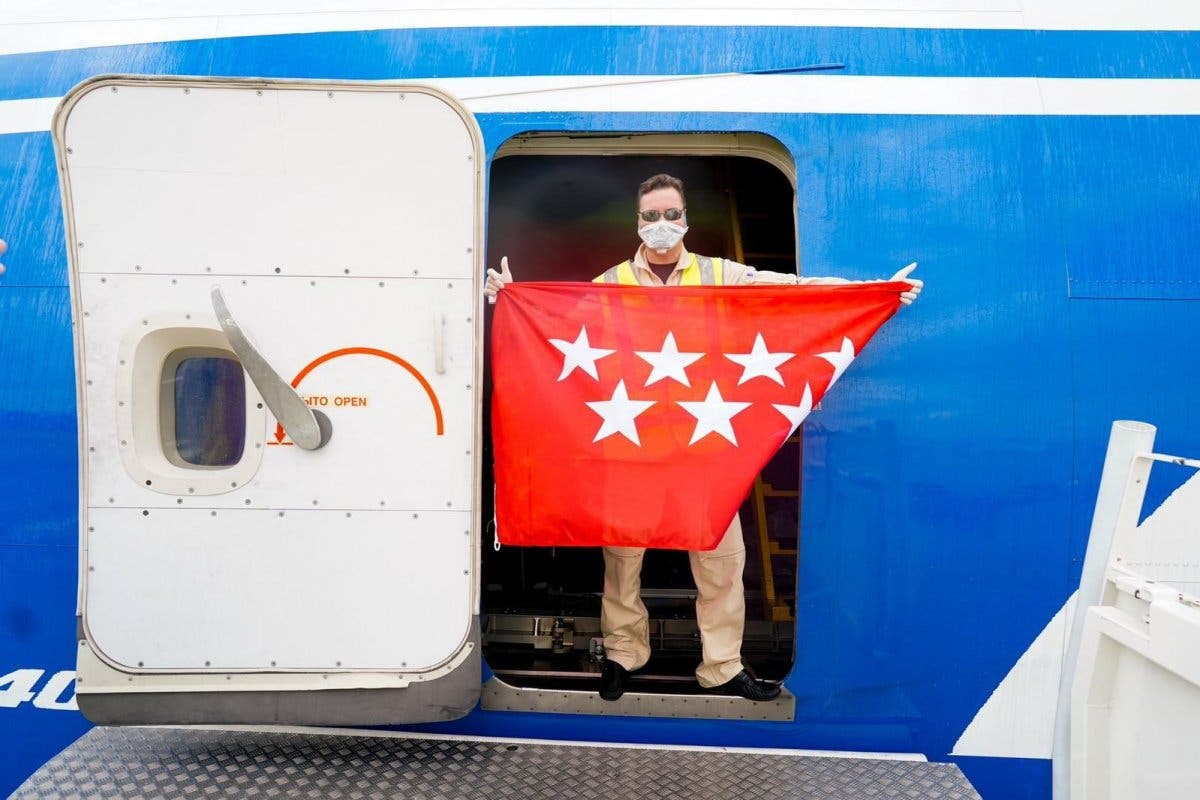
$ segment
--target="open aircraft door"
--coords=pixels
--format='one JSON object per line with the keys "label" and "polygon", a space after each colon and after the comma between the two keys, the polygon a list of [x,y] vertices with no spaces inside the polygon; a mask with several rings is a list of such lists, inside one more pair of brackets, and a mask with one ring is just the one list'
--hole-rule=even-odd
{"label": "open aircraft door", "polygon": [[481,690],[477,584],[479,540],[481,138],[473,117],[451,97],[426,87],[297,82],[106,77],[86,82],[65,98],[54,123],[69,244],[80,427],[80,573],[77,699],[87,718],[100,723],[228,723],[387,724],[455,718],[474,708]]}

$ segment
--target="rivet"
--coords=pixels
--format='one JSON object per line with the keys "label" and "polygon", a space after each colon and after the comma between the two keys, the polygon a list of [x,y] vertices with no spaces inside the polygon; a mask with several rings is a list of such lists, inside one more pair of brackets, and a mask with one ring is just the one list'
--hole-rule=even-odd
{"label": "rivet", "polygon": [[143,510],[142,514],[144,515],[142,516],[149,516],[149,513],[151,513],[147,510]]}
{"label": "rivet", "polygon": [[419,270],[414,269],[412,274],[415,276],[419,274]]}
{"label": "rivet", "polygon": [[190,88],[184,88],[184,94],[190,94]]}
{"label": "rivet", "polygon": [[89,526],[88,528],[88,532],[94,532],[95,529],[94,526]]}
{"label": "rivet", "polygon": [[211,273],[213,271],[212,270],[211,266],[206,266],[205,270],[207,273]]}
{"label": "rivet", "polygon": [[262,96],[263,94],[262,90],[257,90],[256,93],[257,96]]}
{"label": "rivet", "polygon": [[401,93],[399,96],[400,101],[405,99],[405,94]]}
{"label": "rivet", "polygon": [[109,496],[108,501],[110,504],[114,502],[114,498]]}
{"label": "rivet", "polygon": [[280,274],[281,273],[281,269],[280,267],[276,267],[275,266],[274,271],[276,274]]}
{"label": "rivet", "polygon": [[67,154],[71,154],[73,153],[73,149],[70,147],[69,146],[66,150]]}
{"label": "rivet", "polygon": [[189,314],[185,314],[185,319],[189,320],[191,319],[191,315]]}
{"label": "rivet", "polygon": [[279,512],[278,513],[278,517],[282,518],[283,517],[285,516],[285,512],[281,511]]}
{"label": "rivet", "polygon": [[110,88],[113,93],[117,93],[118,89],[118,87],[114,86]]}
{"label": "rivet", "polygon": [[469,575],[469,570],[464,570],[463,573],[465,575]]}
{"label": "rivet", "polygon": [[206,660],[205,662],[205,666],[207,667],[211,666],[211,662]]}
{"label": "rivet", "polygon": [[452,503],[451,501],[447,501],[446,506],[448,507],[452,507]]}
{"label": "rivet", "polygon": [[141,271],[142,268],[141,265],[135,265],[135,268],[134,266],[135,271]]}
{"label": "rivet", "polygon": [[88,569],[89,572],[94,572],[94,566],[89,566]]}
{"label": "rivet", "polygon": [[378,282],[378,286],[382,288],[385,285],[383,281],[379,281],[381,282]]}
{"label": "rivet", "polygon": [[177,279],[172,278],[171,283],[173,285],[177,285]]}
{"label": "rivet", "polygon": [[121,408],[122,407],[125,405],[125,402],[123,401],[119,401],[118,404]]}
{"label": "rivet", "polygon": [[417,513],[413,513],[412,516],[413,519],[417,519],[419,515]]}
{"label": "rivet", "polygon": [[230,675],[226,675],[225,678],[227,681],[231,680],[231,676]]}
{"label": "rivet", "polygon": [[345,270],[344,268],[344,274],[346,274],[346,275],[350,274],[350,269],[346,268]]}
{"label": "rivet", "polygon": [[251,500],[250,499],[246,499],[244,502],[245,505],[249,505],[251,504]]}
{"label": "rivet", "polygon": [[380,500],[379,505],[382,507],[386,505],[385,501]]}
{"label": "rivet", "polygon": [[247,281],[246,280],[242,280],[241,283],[242,286],[246,286],[247,285]]}
{"label": "rivet", "polygon": [[270,664],[270,666],[275,667],[277,664],[277,662],[275,661],[271,661]]}
{"label": "rivet", "polygon": [[473,248],[471,247],[467,247],[466,250],[467,253],[469,253],[473,252]]}
{"label": "rivet", "polygon": [[214,517],[217,516],[217,512],[215,510],[210,512],[210,516]]}
{"label": "rivet", "polygon": [[177,498],[177,504],[181,504],[183,503],[183,499],[181,498]]}
{"label": "rivet", "polygon": [[335,95],[334,94],[331,90],[330,92],[327,92],[327,96],[330,98],[331,98]]}
{"label": "rivet", "polygon": [[472,155],[468,155],[467,158],[468,161],[472,161],[473,160],[473,156]]}
{"label": "rivet", "polygon": [[148,320],[143,320],[142,323],[144,325],[148,325]]}
{"label": "rivet", "polygon": [[255,446],[256,449],[261,449],[262,445],[262,443],[256,443]]}
{"label": "rivet", "polygon": [[88,451],[94,453],[95,451],[95,447],[93,446],[89,446]]}
{"label": "rivet", "polygon": [[93,385],[93,381],[90,379],[89,378],[86,382],[89,386]]}
{"label": "rivet", "polygon": [[316,286],[316,282],[314,281],[310,281],[310,286],[314,287]]}
{"label": "rivet", "polygon": [[448,283],[447,286],[448,288],[453,289],[453,285],[452,283]]}
{"label": "rivet", "polygon": [[468,384],[466,387],[467,390],[471,390],[472,386]]}
{"label": "rivet", "polygon": [[139,667],[143,667],[145,662],[139,661],[138,664]]}
{"label": "rivet", "polygon": [[84,247],[84,243],[81,241],[80,240],[77,244],[79,248],[83,248]]}
{"label": "rivet", "polygon": [[126,440],[121,440],[121,444],[122,446],[126,446],[127,444]]}
{"label": "rivet", "polygon": [[319,501],[315,499],[312,502],[313,507],[314,506],[316,506],[320,503],[317,502]]}
{"label": "rivet", "polygon": [[124,361],[126,360],[120,360],[119,363],[120,365],[124,366],[126,362]]}
{"label": "rivet", "polygon": [[346,512],[345,515],[346,518],[350,518],[352,517],[352,513],[350,512]]}
{"label": "rivet", "polygon": [[195,492],[194,487],[189,487],[188,490],[189,494],[191,494]]}
{"label": "rivet", "polygon": [[467,323],[472,323],[473,319],[470,317],[469,317],[465,319]]}
{"label": "rivet", "polygon": [[256,406],[257,409],[262,409],[263,407],[263,403],[257,403]]}
{"label": "rivet", "polygon": [[236,488],[237,486],[237,482],[235,481],[236,482],[231,482],[231,488]]}
{"label": "rivet", "polygon": [[337,660],[335,665],[338,667],[340,667],[342,666],[342,662]]}
{"label": "rivet", "polygon": [[104,277],[102,277],[101,276],[100,281],[102,284],[107,282],[107,279]]}

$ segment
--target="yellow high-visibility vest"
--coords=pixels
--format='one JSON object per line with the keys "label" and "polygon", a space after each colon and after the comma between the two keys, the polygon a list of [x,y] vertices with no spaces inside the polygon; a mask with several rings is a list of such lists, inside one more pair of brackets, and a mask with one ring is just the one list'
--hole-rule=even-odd
{"label": "yellow high-visibility vest", "polygon": [[[706,285],[723,285],[723,259],[697,255],[692,252],[690,263],[682,272],[680,284],[685,286]],[[610,268],[592,281],[599,283],[615,283],[623,285],[638,285],[638,281],[631,261],[626,261]]]}

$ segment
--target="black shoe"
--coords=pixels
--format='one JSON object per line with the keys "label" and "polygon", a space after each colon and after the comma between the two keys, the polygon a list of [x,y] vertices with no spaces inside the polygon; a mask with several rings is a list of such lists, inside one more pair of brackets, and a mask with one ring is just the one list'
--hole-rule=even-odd
{"label": "black shoe", "polygon": [[605,660],[602,673],[599,694],[602,699],[614,701],[620,698],[626,689],[629,673],[621,664],[611,660]]}
{"label": "black shoe", "polygon": [[777,684],[757,679],[750,674],[747,670],[743,669],[732,679],[712,689],[716,693],[743,697],[753,701],[764,701],[776,698],[780,693],[781,687]]}

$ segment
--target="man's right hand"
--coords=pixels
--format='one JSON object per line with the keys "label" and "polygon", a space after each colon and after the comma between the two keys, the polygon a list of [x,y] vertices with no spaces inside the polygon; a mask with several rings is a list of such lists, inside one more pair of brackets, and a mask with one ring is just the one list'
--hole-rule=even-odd
{"label": "man's right hand", "polygon": [[513,282],[513,277],[508,265],[507,256],[501,258],[501,272],[489,268],[487,271],[487,278],[484,291],[489,303],[494,304],[499,291],[507,284]]}

